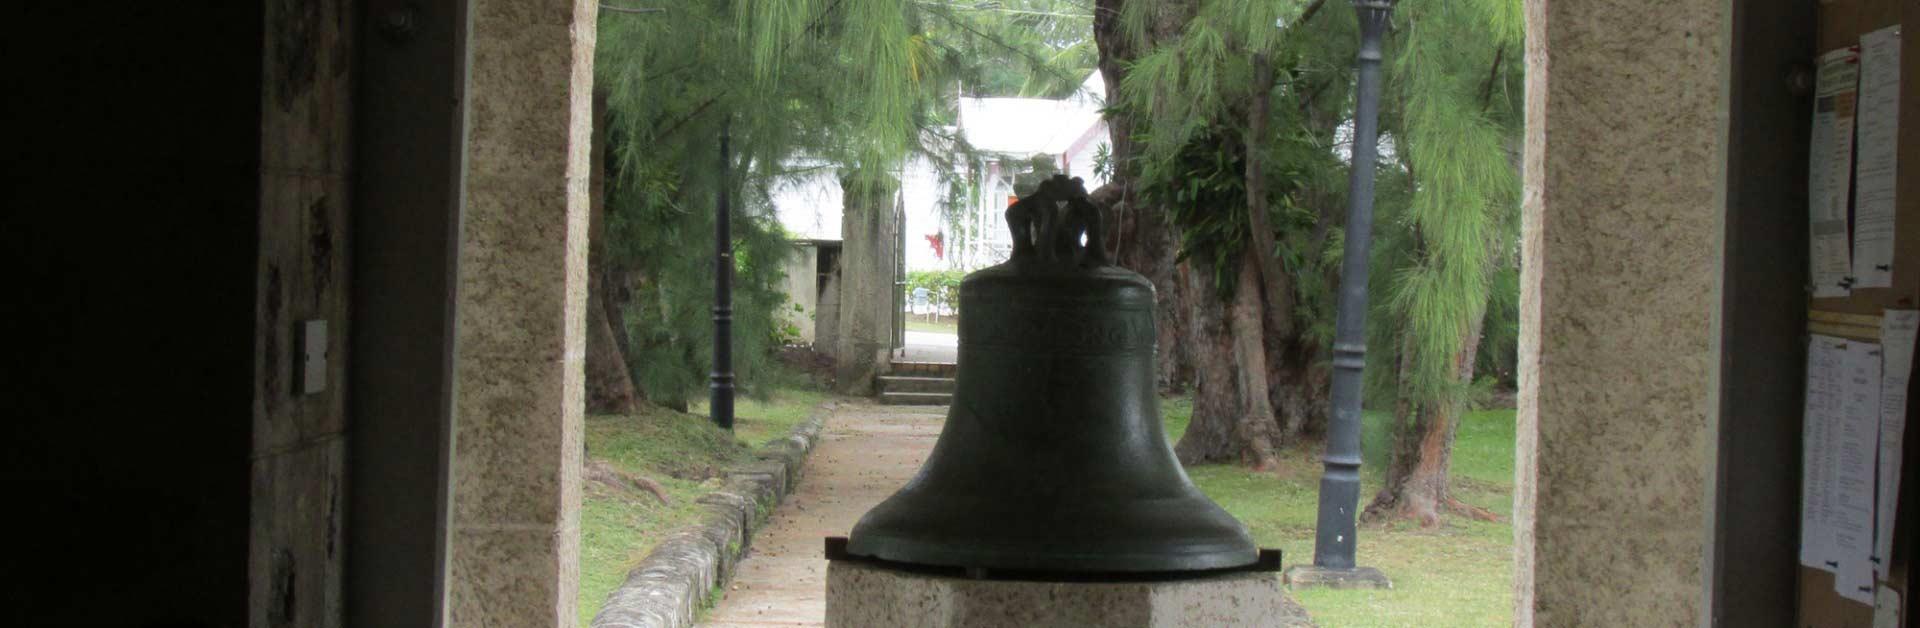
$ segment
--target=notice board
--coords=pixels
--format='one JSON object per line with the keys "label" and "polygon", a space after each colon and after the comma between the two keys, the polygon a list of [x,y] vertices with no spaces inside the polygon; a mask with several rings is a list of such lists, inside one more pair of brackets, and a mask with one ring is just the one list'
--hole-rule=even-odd
{"label": "notice board", "polygon": [[[1841,290],[1819,285],[1810,286],[1808,329],[1810,339],[1834,338],[1871,343],[1881,342],[1882,316],[1889,310],[1920,310],[1920,71],[1920,33],[1904,33],[1905,25],[1920,25],[1920,0],[1822,0],[1818,10],[1818,53],[1830,60],[1836,51],[1859,48],[1866,37],[1869,49],[1885,50],[1889,27],[1903,27],[1898,34],[1898,132],[1871,139],[1863,130],[1851,148],[1851,159],[1866,159],[1872,140],[1890,141],[1900,172],[1884,188],[1891,191],[1893,223],[1885,235],[1891,247],[1890,262],[1875,281],[1850,275]],[[1835,572],[1803,565],[1799,569],[1799,625],[1810,628],[1874,628],[1875,606],[1837,594]],[[1920,482],[1901,482],[1897,490],[1897,516],[1893,523],[1892,550],[1876,586],[1898,593],[1903,608],[1914,604],[1909,588],[1916,502],[1911,496]],[[1860,214],[1867,193],[1857,189],[1858,177],[1847,180],[1849,194],[1845,194],[1850,248],[1856,255],[1869,248],[1856,239],[1872,218]],[[1904,439],[1909,444],[1901,448],[1902,477],[1911,476],[1916,466],[1914,439]],[[1866,105],[1856,94],[1841,97],[1837,109],[1844,114]],[[1810,245],[1816,258],[1821,254],[1817,213]],[[1818,169],[1820,156],[1810,155],[1810,169]],[[1911,378],[1904,397],[1915,398]],[[1821,59],[1808,59],[1808,67],[1817,67]],[[1920,403],[1914,403],[1907,414],[1920,410]],[[1820,193],[1817,182],[1809,204]],[[1821,143],[1819,130],[1815,130],[1815,144]],[[1884,239],[1877,246],[1890,246]]]}

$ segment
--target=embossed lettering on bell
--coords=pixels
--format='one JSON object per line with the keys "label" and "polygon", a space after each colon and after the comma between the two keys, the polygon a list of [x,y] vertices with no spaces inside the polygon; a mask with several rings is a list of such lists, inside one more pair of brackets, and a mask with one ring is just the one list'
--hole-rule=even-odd
{"label": "embossed lettering on bell", "polygon": [[978,569],[1090,574],[1174,572],[1232,568],[1255,564],[1259,553],[1244,526],[1193,487],[1164,436],[1155,384],[1154,290],[1144,277],[1108,263],[1102,249],[1101,218],[1079,179],[1055,176],[1006,211],[1015,244],[1010,261],[971,274],[962,282],[958,384],[947,421],[931,456],[908,485],[864,515],[848,537],[849,554],[900,563]]}

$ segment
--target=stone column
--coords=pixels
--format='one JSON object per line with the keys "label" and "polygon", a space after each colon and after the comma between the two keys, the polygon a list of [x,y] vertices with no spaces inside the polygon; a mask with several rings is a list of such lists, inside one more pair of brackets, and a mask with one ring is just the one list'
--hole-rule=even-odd
{"label": "stone column", "polygon": [[898,183],[889,177],[869,182],[850,177],[843,180],[844,199],[840,288],[835,335],[836,388],[844,394],[867,395],[874,393],[874,377],[886,366],[891,342],[896,240],[899,228],[894,224],[893,199]]}
{"label": "stone column", "polygon": [[1724,193],[1729,11],[1726,0],[1679,0],[1672,2],[1531,2],[1527,4],[1527,120],[1520,356],[1519,459],[1515,503],[1517,626],[1670,625],[1698,623],[1702,613],[1710,453],[1710,417]]}
{"label": "stone column", "polygon": [[472,0],[470,12],[465,199],[459,238],[454,386],[448,605],[450,626],[559,626],[577,623],[576,601],[582,429],[591,93],[596,5],[592,0]]}

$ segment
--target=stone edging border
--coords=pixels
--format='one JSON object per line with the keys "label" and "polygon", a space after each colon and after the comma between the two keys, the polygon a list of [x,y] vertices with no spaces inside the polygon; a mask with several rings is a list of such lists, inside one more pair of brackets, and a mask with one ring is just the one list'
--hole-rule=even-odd
{"label": "stone edging border", "polygon": [[727,471],[723,487],[696,500],[706,508],[697,523],[669,534],[630,572],[624,582],[609,594],[605,604],[592,620],[591,628],[691,628],[699,609],[731,580],[736,566],[776,506],[796,487],[806,460],[819,441],[826,417],[837,407],[836,401],[825,401],[787,436],[770,440],[755,451],[755,461]]}

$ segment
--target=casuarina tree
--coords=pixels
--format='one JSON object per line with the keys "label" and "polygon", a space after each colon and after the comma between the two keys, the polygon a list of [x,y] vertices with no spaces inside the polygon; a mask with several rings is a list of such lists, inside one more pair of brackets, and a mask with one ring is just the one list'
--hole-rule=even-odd
{"label": "casuarina tree", "polygon": [[[1160,319],[1177,327],[1167,353],[1190,367],[1195,389],[1193,422],[1177,449],[1185,462],[1233,461],[1264,467],[1297,441],[1316,435],[1326,422],[1327,361],[1344,217],[1354,26],[1345,3],[1322,0],[1277,3],[1242,0],[1163,2],[1101,0],[1095,14],[1102,69],[1118,96],[1109,115],[1115,134],[1115,204],[1122,206],[1119,259],[1154,279],[1183,306]],[[1517,184],[1512,148],[1520,130],[1520,8],[1517,0],[1402,0],[1388,37],[1376,211],[1369,378],[1374,407],[1392,407],[1394,441],[1387,484],[1370,509],[1371,516],[1405,515],[1428,523],[1460,505],[1445,494],[1453,433],[1475,392],[1476,365],[1511,365],[1510,359],[1479,359],[1484,330],[1492,329],[1505,352],[1513,300],[1493,289],[1516,268]]]}

